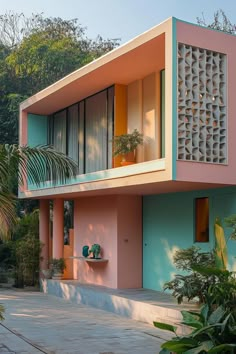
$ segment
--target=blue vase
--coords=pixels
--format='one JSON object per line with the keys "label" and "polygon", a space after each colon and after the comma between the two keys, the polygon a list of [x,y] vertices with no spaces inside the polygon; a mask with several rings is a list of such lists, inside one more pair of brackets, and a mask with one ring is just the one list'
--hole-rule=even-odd
{"label": "blue vase", "polygon": [[88,257],[89,253],[89,246],[85,245],[84,247],[83,245],[82,252],[83,257],[86,257],[84,258]]}

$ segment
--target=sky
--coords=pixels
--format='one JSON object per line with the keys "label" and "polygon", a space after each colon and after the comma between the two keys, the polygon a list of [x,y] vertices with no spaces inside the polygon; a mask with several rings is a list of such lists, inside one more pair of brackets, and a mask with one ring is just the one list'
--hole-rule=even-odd
{"label": "sky", "polygon": [[98,34],[104,38],[120,38],[122,44],[170,17],[173,16],[183,20],[196,23],[196,18],[201,17],[203,13],[207,22],[212,21],[214,12],[219,9],[223,9],[231,21],[236,24],[236,1],[234,0],[139,0],[30,0],[0,0],[0,14],[11,11],[22,13],[28,16],[34,13],[43,13],[48,17],[59,17],[66,19],[78,18],[79,23],[83,26],[87,28],[86,33],[87,37],[95,39]]}

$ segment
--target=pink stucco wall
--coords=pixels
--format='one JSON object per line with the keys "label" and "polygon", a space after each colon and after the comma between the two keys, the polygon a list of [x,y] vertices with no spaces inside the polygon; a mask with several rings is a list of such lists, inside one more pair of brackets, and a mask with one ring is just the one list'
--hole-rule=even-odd
{"label": "pink stucco wall", "polygon": [[53,242],[52,253],[52,257],[58,259],[63,257],[64,237],[64,200],[62,199],[54,199],[53,204]]}
{"label": "pink stucco wall", "polygon": [[[140,221],[141,203],[136,197],[109,196],[99,197],[81,198],[75,200],[74,219],[74,257],[82,256],[82,247],[85,245],[91,246],[94,242],[100,244],[102,249],[102,257],[109,260],[105,263],[89,263],[83,260],[74,259],[74,278],[79,280],[82,283],[100,285],[113,288],[126,287],[137,287],[141,286],[141,266],[142,262],[141,253],[142,244],[141,233],[142,233]],[[130,260],[132,254],[138,257],[132,264]],[[137,238],[136,242],[133,241]]]}
{"label": "pink stucco wall", "polygon": [[42,200],[44,199],[40,200],[39,219],[39,233],[40,241],[43,245],[41,254],[42,260],[40,264],[41,269],[48,269],[49,251],[49,201],[47,200]]}
{"label": "pink stucco wall", "polygon": [[236,143],[235,135],[236,129],[236,106],[235,101],[236,59],[236,37],[197,26],[177,21],[177,41],[182,43],[223,53],[227,55],[227,79],[228,83],[227,88],[228,102],[227,106],[228,120],[228,165],[219,165],[207,163],[193,162],[177,161],[177,180],[181,181],[218,183],[227,184],[236,184],[236,157],[235,159]]}

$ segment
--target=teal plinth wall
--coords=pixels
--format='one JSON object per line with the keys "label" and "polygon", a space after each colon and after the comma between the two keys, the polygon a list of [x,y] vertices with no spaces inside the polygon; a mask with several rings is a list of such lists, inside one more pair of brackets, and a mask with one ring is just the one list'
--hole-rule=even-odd
{"label": "teal plinth wall", "polygon": [[32,114],[28,114],[28,145],[32,147],[39,145],[46,145],[48,142],[48,117],[46,116]]}
{"label": "teal plinth wall", "polygon": [[[175,268],[172,262],[172,256],[176,249],[189,247],[194,244],[200,247],[204,250],[210,250],[214,245],[214,221],[217,216],[223,218],[232,214],[236,214],[236,188],[221,188],[223,189],[188,192],[148,196],[143,197],[143,287],[155,290],[161,290],[164,282],[172,279],[174,274],[179,272]],[[209,197],[210,213],[210,243],[194,243],[194,199],[201,197]],[[230,241],[228,242],[230,268],[236,270],[236,241]],[[230,233],[230,229],[225,229],[227,235]]]}

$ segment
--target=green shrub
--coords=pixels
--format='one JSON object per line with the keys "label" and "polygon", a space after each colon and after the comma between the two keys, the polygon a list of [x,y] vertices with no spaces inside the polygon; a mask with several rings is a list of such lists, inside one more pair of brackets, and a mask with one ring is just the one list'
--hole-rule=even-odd
{"label": "green shrub", "polygon": [[4,314],[5,310],[4,306],[0,304],[0,321],[3,321],[4,319],[3,312]]}
{"label": "green shrub", "polygon": [[216,282],[215,275],[209,274],[202,274],[196,271],[194,271],[194,267],[201,265],[201,267],[210,268],[214,267],[215,259],[214,252],[201,252],[199,247],[193,246],[187,249],[177,250],[174,255],[173,260],[174,264],[177,269],[190,273],[191,274],[175,274],[174,279],[164,284],[164,290],[171,290],[173,296],[177,299],[178,303],[182,302],[185,297],[189,301],[195,298],[198,298],[200,302],[204,302],[204,295],[209,286]]}
{"label": "green shrub", "polygon": [[206,269],[200,267],[194,270],[201,275],[215,277],[219,281],[214,285],[209,286],[204,295],[205,304],[202,307],[200,313],[188,311],[181,311],[183,318],[182,324],[190,326],[193,331],[188,335],[179,337],[176,333],[176,327],[168,324],[158,322],[154,322],[154,326],[158,328],[170,331],[176,334],[174,338],[162,344],[162,350],[160,353],[174,353],[198,354],[211,353],[232,354],[236,352],[236,281],[234,273],[228,271],[210,268]]}
{"label": "green shrub", "polygon": [[53,273],[58,272],[63,273],[63,272],[66,268],[66,263],[64,258],[58,258],[60,259],[52,258],[49,263],[51,265],[53,272]]}
{"label": "green shrub", "polygon": [[38,284],[39,277],[40,255],[42,246],[39,240],[36,236],[32,234],[28,234],[20,240],[19,240],[14,243],[16,262],[16,270],[15,272],[16,286],[20,287],[24,285],[33,286]]}
{"label": "green shrub", "polygon": [[38,285],[39,276],[40,260],[40,255],[42,247],[39,238],[39,226],[38,211],[34,211],[33,213],[26,215],[20,219],[14,233],[14,239],[12,242],[12,247],[14,258],[14,266],[15,270],[14,274],[15,278],[15,286],[20,287],[27,285],[33,286]]}

